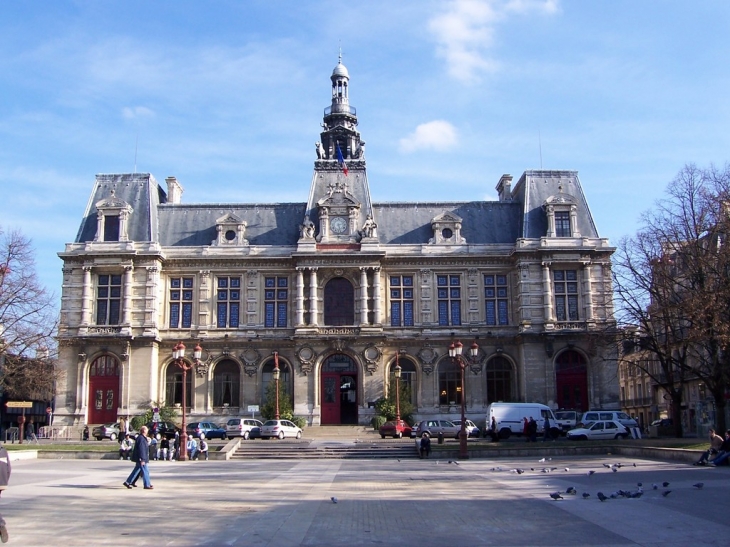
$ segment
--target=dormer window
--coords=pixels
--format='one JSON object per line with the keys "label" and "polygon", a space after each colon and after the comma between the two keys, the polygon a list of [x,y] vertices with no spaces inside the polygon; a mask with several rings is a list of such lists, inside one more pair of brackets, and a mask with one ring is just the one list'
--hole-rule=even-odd
{"label": "dormer window", "polygon": [[555,213],[555,237],[571,237],[570,213],[566,211],[559,211]]}
{"label": "dormer window", "polygon": [[465,244],[466,240],[461,236],[462,218],[451,212],[445,212],[432,219],[431,224],[433,232],[433,238],[429,238],[429,244],[449,245],[460,244]]}
{"label": "dormer window", "polygon": [[581,237],[578,227],[577,218],[577,201],[572,195],[562,193],[548,197],[543,204],[543,208],[546,214],[547,220],[547,228],[546,237],[559,238],[570,238]]}
{"label": "dormer window", "polygon": [[245,237],[247,223],[231,212],[216,220],[216,225],[217,235],[216,239],[212,241],[211,245],[216,246],[244,246],[250,244]]}
{"label": "dormer window", "polygon": [[130,205],[126,202],[116,197],[113,189],[110,197],[96,202],[97,216],[97,230],[95,241],[113,242],[120,241],[128,241],[127,227],[129,214],[133,211]]}

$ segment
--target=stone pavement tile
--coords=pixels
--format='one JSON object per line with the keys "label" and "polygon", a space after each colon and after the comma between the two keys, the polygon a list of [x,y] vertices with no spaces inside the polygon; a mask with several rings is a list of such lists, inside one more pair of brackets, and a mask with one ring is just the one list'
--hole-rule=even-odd
{"label": "stone pavement tile", "polygon": [[[126,489],[121,484],[131,469],[129,462],[76,460],[40,460],[14,464],[10,487],[0,499],[0,510],[8,522],[11,544],[28,545],[116,546],[130,544],[137,546],[330,546],[391,545],[445,546],[530,545],[653,546],[724,545],[730,532],[726,516],[730,507],[730,469],[702,469],[681,464],[619,458],[558,458],[544,464],[531,459],[466,461],[455,464],[432,460],[396,461],[353,460],[198,462],[153,462],[150,469],[155,490]],[[607,494],[619,489],[635,489],[638,481],[645,485],[641,499],[614,499],[601,503],[595,495],[599,489]],[[549,492],[564,491],[569,485],[591,493],[590,499],[565,494],[563,500],[550,500]],[[672,494],[664,499],[660,490],[651,490],[651,482],[670,480]],[[620,462],[626,464],[615,474],[601,464]],[[691,487],[697,480],[706,483],[702,490]],[[517,467],[527,469],[522,475],[509,471]],[[544,465],[558,468],[542,474]]]}

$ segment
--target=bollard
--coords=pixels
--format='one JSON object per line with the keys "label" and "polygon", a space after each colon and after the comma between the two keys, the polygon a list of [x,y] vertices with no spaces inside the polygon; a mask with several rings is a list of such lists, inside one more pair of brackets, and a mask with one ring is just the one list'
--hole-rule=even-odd
{"label": "bollard", "polygon": [[438,435],[438,443],[439,445],[444,444],[444,437],[443,432],[439,432]]}

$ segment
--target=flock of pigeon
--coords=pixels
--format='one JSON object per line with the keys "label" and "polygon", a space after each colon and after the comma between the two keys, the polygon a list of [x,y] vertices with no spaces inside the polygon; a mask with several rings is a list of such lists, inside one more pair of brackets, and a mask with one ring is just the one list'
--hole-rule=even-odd
{"label": "flock of pigeon", "polygon": [[[596,497],[602,502],[611,499],[625,498],[634,499],[640,498],[643,494],[643,483],[638,481],[636,489],[630,490],[617,490],[607,495],[602,492],[597,492]],[[564,492],[553,492],[548,495],[554,500],[562,500],[564,495],[577,495],[578,493],[575,487],[571,486]],[[558,467],[546,467],[538,468],[532,467],[528,469],[533,472],[550,473],[554,471],[558,471]],[[602,466],[615,473],[624,466],[620,463],[616,463],[612,464],[604,463]],[[664,481],[661,485],[664,489],[661,494],[664,498],[671,494],[672,490],[667,489],[671,483]],[[528,470],[521,468],[514,468],[509,471],[520,475]],[[705,486],[701,481],[691,485],[697,489],[701,489]],[[589,499],[592,495],[588,492],[582,492],[583,499]],[[660,485],[656,483],[652,483],[652,490],[658,490]],[[549,461],[553,458],[542,458],[537,462],[542,463]],[[590,470],[586,473],[589,477],[595,474],[596,470]],[[490,471],[502,471],[502,467],[493,467]],[[571,468],[565,467],[563,471],[568,472]],[[636,462],[631,465],[636,468]]]}

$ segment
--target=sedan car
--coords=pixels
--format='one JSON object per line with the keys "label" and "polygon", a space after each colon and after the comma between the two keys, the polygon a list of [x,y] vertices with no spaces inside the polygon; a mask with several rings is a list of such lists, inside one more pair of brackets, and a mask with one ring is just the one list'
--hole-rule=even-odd
{"label": "sedan car", "polygon": [[115,423],[108,423],[96,426],[92,429],[92,435],[96,440],[100,441],[105,438],[108,438],[113,441],[117,440],[119,436],[119,422]]}
{"label": "sedan car", "polygon": [[[472,420],[466,419],[465,422],[465,427],[468,437],[479,437],[480,434],[480,430]],[[457,419],[452,421],[454,425],[461,427],[461,420]]]}
{"label": "sedan car", "polygon": [[202,439],[210,439],[217,438],[225,440],[227,437],[227,430],[211,422],[194,422],[186,426],[186,432],[188,436],[192,435],[194,437]]}
{"label": "sedan car", "polygon": [[391,436],[394,438],[400,438],[404,436],[411,437],[412,427],[402,420],[386,421],[379,429],[379,433],[382,439],[387,436]]}
{"label": "sedan car", "polygon": [[176,432],[180,433],[180,428],[171,422],[159,421],[161,422],[150,422],[146,424],[148,428],[150,436],[151,436],[159,440],[164,436],[168,439],[174,438]]}
{"label": "sedan car", "polygon": [[264,439],[275,437],[279,439],[283,439],[286,437],[295,437],[298,439],[302,437],[302,430],[292,422],[288,420],[268,420],[261,427],[261,438]]}
{"label": "sedan car", "polygon": [[417,437],[422,437],[424,434],[430,437],[438,436],[439,432],[445,437],[447,437],[459,439],[461,428],[450,421],[446,420],[424,420],[419,423],[417,430]]}
{"label": "sedan car", "polygon": [[590,422],[581,427],[567,431],[567,438],[575,440],[589,440],[612,439],[629,438],[629,432],[623,425],[613,420],[608,421],[600,421]]}
{"label": "sedan car", "polygon": [[228,437],[232,438],[240,436],[244,439],[251,439],[260,437],[260,427],[263,425],[261,421],[251,418],[230,418],[225,426]]}

